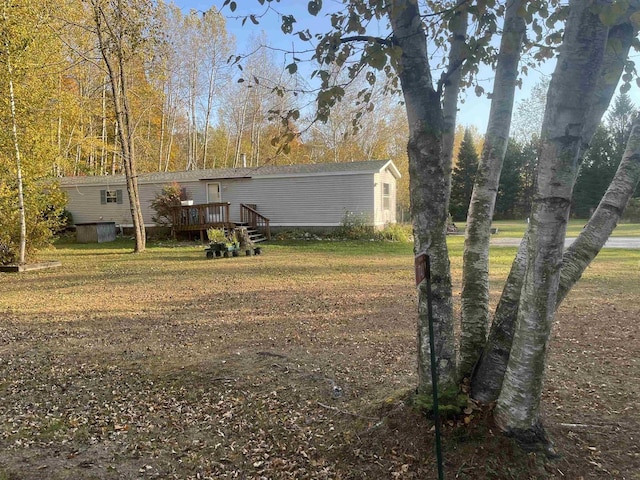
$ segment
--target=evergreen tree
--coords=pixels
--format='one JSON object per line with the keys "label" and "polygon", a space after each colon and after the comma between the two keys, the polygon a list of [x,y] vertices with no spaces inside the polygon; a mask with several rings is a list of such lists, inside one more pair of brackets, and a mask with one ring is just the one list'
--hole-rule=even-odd
{"label": "evergreen tree", "polygon": [[606,118],[607,122],[607,126],[613,138],[616,151],[615,153],[619,160],[624,152],[631,129],[632,122],[635,111],[635,106],[627,93],[621,93],[615,99],[612,107]]}
{"label": "evergreen tree", "polygon": [[518,197],[518,205],[516,211],[517,218],[528,218],[530,214],[534,191],[535,179],[540,141],[540,139],[535,135],[531,140],[522,146],[521,155],[522,153],[522,161],[519,172],[520,176],[520,187]]}
{"label": "evergreen tree", "polygon": [[[636,107],[627,93],[621,93],[615,98],[613,106],[608,114],[606,118],[606,124],[613,138],[614,146],[614,155],[617,162],[622,158],[631,129],[633,118],[636,112]],[[634,194],[634,197],[640,197],[640,187],[639,185]]]}
{"label": "evergreen tree", "polygon": [[506,219],[512,219],[517,217],[518,198],[521,190],[521,185],[523,180],[521,172],[525,163],[525,157],[523,151],[523,147],[517,140],[510,138],[508,143],[500,179],[496,201],[495,214],[495,218]]}
{"label": "evergreen tree", "polygon": [[479,160],[470,129],[466,129],[460,148],[456,165],[453,171],[452,178],[452,186],[450,202],[450,213],[455,221],[464,221],[466,218],[473,188],[474,180]]}
{"label": "evergreen tree", "polygon": [[621,154],[617,150],[616,132],[611,132],[602,125],[600,125],[593,138],[583,161],[573,194],[572,203],[572,214],[579,218],[589,218],[598,205],[611,180],[615,174],[618,165],[621,159]]}

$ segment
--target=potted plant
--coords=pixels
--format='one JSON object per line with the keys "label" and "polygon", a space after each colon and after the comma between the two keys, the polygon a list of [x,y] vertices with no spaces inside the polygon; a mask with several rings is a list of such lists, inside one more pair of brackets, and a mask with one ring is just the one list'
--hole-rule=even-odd
{"label": "potted plant", "polygon": [[207,234],[210,244],[206,250],[207,258],[220,257],[220,256],[229,257],[230,253],[234,256],[237,256],[238,248],[238,244],[235,233],[226,234],[223,228],[211,228],[207,230]]}

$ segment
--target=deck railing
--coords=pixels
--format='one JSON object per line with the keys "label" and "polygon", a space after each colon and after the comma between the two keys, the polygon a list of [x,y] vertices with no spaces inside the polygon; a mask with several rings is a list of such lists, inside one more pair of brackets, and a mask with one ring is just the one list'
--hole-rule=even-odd
{"label": "deck railing", "polygon": [[175,207],[173,211],[173,227],[175,231],[201,231],[210,228],[231,227],[234,225],[230,221],[230,203],[209,203],[205,204]]}
{"label": "deck railing", "polygon": [[270,232],[269,219],[265,217],[259,213],[251,206],[244,204],[240,204],[240,210],[241,222],[262,230],[267,240],[270,240]]}

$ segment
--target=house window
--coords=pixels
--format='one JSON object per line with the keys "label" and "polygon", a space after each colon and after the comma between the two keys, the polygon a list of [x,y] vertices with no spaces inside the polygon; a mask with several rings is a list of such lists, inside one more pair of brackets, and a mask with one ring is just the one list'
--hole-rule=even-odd
{"label": "house window", "polygon": [[123,196],[121,188],[116,190],[100,190],[100,198],[101,204],[112,204],[110,203],[119,204],[123,204]]}
{"label": "house window", "polygon": [[391,208],[391,185],[388,183],[384,183],[382,184],[383,190],[383,210],[390,210]]}

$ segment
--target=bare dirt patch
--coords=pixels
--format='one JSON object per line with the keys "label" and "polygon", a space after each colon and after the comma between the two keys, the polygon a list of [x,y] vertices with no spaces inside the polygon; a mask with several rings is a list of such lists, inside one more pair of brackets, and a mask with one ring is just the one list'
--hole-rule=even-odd
{"label": "bare dirt patch", "polygon": [[[63,246],[51,255],[63,260],[63,268],[15,277],[0,273],[0,479],[267,478],[435,478],[431,423],[402,401],[415,382],[415,296],[410,245],[365,244],[307,244],[267,247],[263,256],[207,261],[201,247],[153,248],[145,255],[130,255],[122,245]],[[478,410],[469,426],[460,421],[445,424],[446,478],[603,478],[638,479],[640,468],[639,341],[637,283],[640,273],[640,253],[626,252],[624,259],[612,254],[595,264],[558,314],[550,357],[544,416],[563,458],[551,464],[521,452],[492,427],[489,412]],[[502,276],[506,265],[496,269]]]}

